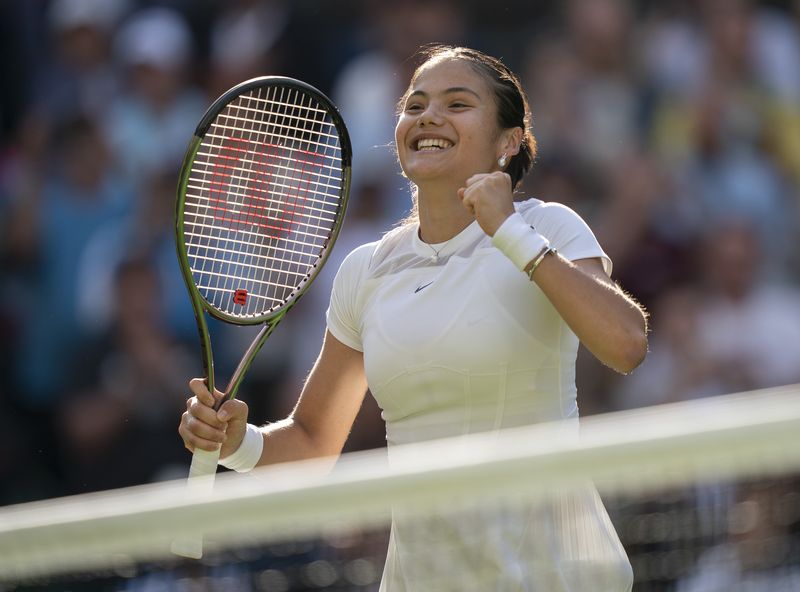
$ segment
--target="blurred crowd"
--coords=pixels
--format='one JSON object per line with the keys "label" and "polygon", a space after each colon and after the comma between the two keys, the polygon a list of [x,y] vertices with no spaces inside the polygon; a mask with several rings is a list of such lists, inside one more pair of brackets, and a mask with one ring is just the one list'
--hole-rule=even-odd
{"label": "blurred crowd", "polygon": [[[410,195],[393,153],[394,110],[414,65],[408,59],[422,43],[441,42],[469,45],[501,57],[518,73],[529,91],[540,153],[520,195],[568,204],[588,221],[614,262],[614,277],[652,312],[651,354],[633,375],[621,378],[581,353],[578,400],[585,415],[800,381],[800,1],[736,0],[567,0],[563,1],[351,0],[324,3],[310,0],[31,0],[0,3],[0,262],[0,504],[135,484],[185,475],[188,458],[175,429],[187,394],[187,379],[202,372],[195,324],[174,254],[173,210],[178,171],[194,126],[213,99],[237,82],[266,73],[300,78],[329,94],[342,112],[354,142],[353,194],[343,233],[319,282],[271,337],[241,388],[257,423],[279,418],[290,409],[321,342],[329,287],[339,262],[354,245],[378,238],[409,211]],[[219,375],[226,376],[253,333],[212,325]],[[347,449],[381,447],[384,431],[374,403],[367,401]]]}

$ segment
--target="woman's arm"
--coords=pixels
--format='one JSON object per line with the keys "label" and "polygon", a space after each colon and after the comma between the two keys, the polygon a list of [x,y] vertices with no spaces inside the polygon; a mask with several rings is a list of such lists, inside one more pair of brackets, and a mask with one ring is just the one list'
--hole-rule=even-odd
{"label": "woman's arm", "polygon": [[[258,465],[262,465],[320,457],[336,457],[342,450],[367,390],[362,353],[345,345],[327,331],[321,352],[306,382],[293,412],[286,419],[258,428],[264,440],[263,450]],[[248,410],[246,403],[239,400],[226,401],[216,413],[213,409],[214,399],[201,379],[194,379],[189,385],[195,396],[187,400],[187,411],[183,414],[179,430],[187,448],[192,451],[196,447],[210,451],[221,445],[221,457],[225,458],[236,450],[241,443],[246,429]]]}
{"label": "woman's arm", "polygon": [[282,421],[262,428],[265,434],[265,445],[260,464],[268,464],[290,460],[327,456],[338,456],[343,448],[367,391],[367,383],[364,370],[363,353],[346,346],[327,331],[322,350],[305,384],[297,404],[289,417]]}
{"label": "woman's arm", "polygon": [[[584,259],[572,262],[555,253],[547,254],[532,274],[532,278],[553,304],[558,312],[588,350],[603,363],[621,373],[629,373],[642,362],[647,352],[647,319],[645,311],[605,274],[600,258]],[[470,211],[487,234],[493,237],[506,220],[515,213],[510,178],[506,173],[475,174],[458,193],[464,207]],[[536,259],[535,251],[529,261],[525,255],[520,265],[527,273]],[[537,244],[547,244],[542,237]]]}
{"label": "woman's arm", "polygon": [[532,278],[554,306],[563,319],[586,347],[598,360],[620,373],[627,374],[636,368],[645,358],[647,351],[647,317],[643,309],[605,274],[600,258],[584,259],[572,262],[552,252],[544,258],[534,272]]}

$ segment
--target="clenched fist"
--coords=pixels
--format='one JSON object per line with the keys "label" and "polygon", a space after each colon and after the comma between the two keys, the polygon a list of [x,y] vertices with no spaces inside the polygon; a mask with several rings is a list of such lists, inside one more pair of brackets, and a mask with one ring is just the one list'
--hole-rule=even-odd
{"label": "clenched fist", "polygon": [[474,175],[467,179],[465,187],[459,189],[458,194],[462,201],[462,205],[467,208],[487,235],[492,236],[505,220],[509,216],[514,213],[513,194],[510,175],[500,171],[490,173],[482,173]]}
{"label": "clenched fist", "polygon": [[182,415],[178,431],[184,442],[185,447],[192,452],[197,448],[208,451],[216,450],[220,446],[220,457],[225,458],[237,450],[245,434],[249,409],[246,403],[235,399],[226,401],[215,411],[215,404],[225,395],[216,389],[213,395],[202,378],[195,378],[190,381],[190,390],[195,395],[187,400],[187,409]]}

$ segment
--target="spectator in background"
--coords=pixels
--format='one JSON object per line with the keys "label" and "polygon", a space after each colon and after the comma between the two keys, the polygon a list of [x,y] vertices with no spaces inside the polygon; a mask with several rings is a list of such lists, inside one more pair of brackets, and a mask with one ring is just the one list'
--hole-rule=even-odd
{"label": "spectator in background", "polygon": [[609,409],[625,409],[663,404],[721,394],[725,394],[724,378],[713,360],[707,355],[700,342],[697,325],[700,317],[702,299],[694,285],[673,286],[656,299],[652,309],[653,327],[648,357],[637,372],[615,386],[612,392]]}
{"label": "spectator in background", "polygon": [[535,126],[544,154],[559,155],[567,154],[589,169],[602,169],[638,145],[641,90],[637,84],[632,32],[632,9],[629,0],[572,0],[562,4],[565,32],[559,35],[547,34],[533,42],[525,72],[527,83],[531,90],[536,113]]}
{"label": "spectator in background", "polygon": [[271,75],[287,75],[285,64],[286,59],[280,50],[280,41],[286,34],[291,16],[291,10],[286,0],[237,0],[222,4],[220,11],[213,23],[210,34],[210,60],[211,82],[208,89],[211,97],[216,97],[238,83],[258,76]]}
{"label": "spectator in background", "polygon": [[704,0],[693,4],[676,2],[658,3],[650,6],[648,18],[637,26],[645,65],[655,92],[672,96],[692,97],[699,91],[708,77],[722,72],[728,68],[725,63],[737,65],[727,73],[737,76],[744,71],[752,82],[780,100],[795,103],[800,99],[800,33],[797,22],[799,10],[796,0],[787,3],[789,10],[783,10],[755,0]]}
{"label": "spectator in background", "polygon": [[721,542],[702,552],[689,574],[679,579],[675,588],[676,592],[706,592],[749,591],[790,592],[800,589],[800,568],[796,563],[786,562],[786,558],[794,553],[793,542],[796,538],[792,521],[783,513],[775,510],[796,495],[797,487],[800,483],[796,480],[790,481],[765,482],[743,485],[733,495],[728,522],[725,526],[726,534]]}
{"label": "spectator in background", "polygon": [[654,324],[650,355],[638,372],[616,386],[613,405],[619,408],[637,407],[795,383],[800,381],[800,292],[795,285],[766,279],[759,233],[748,222],[732,219],[712,226],[697,249],[697,279],[689,286],[668,288],[657,301],[653,313]]}
{"label": "spectator in background", "polygon": [[23,331],[16,361],[16,386],[27,405],[48,407],[58,398],[63,379],[75,361],[73,355],[84,337],[76,312],[79,287],[77,283],[79,262],[89,239],[97,229],[127,216],[131,210],[133,195],[131,187],[117,173],[102,135],[93,121],[84,117],[77,117],[63,123],[56,133],[51,157],[42,173],[43,179],[41,189],[25,195],[11,214],[10,227],[15,229],[11,248],[17,258],[28,261],[31,266],[25,293],[25,319],[19,323]]}
{"label": "spectator in background", "polygon": [[55,456],[54,410],[68,385],[67,377],[80,361],[76,354],[86,339],[77,314],[79,261],[90,236],[104,225],[125,217],[130,210],[133,192],[116,172],[96,123],[78,115],[60,124],[49,141],[49,135],[34,138],[17,156],[16,169],[3,187],[11,195],[0,241],[4,262],[1,280],[3,315],[9,322],[9,331],[3,331],[4,348],[7,353],[2,405],[4,420],[10,424],[3,429],[0,447],[9,455],[7,463],[0,462],[4,486],[0,495],[4,500],[19,501],[50,497],[61,492]]}
{"label": "spectator in background", "polygon": [[122,83],[121,73],[111,59],[113,41],[119,24],[129,9],[129,0],[55,0],[50,4],[47,16],[53,51],[46,59],[44,68],[39,72],[34,73],[34,98],[33,113],[47,122],[55,123],[76,113],[97,117],[105,113],[118,94]]}
{"label": "spectator in background", "polygon": [[[0,212],[3,224],[2,252],[10,258],[7,269],[16,273],[29,264],[37,264],[30,256],[36,251],[40,198],[46,178],[51,180],[55,169],[49,163],[54,145],[59,142],[59,129],[69,126],[68,122],[83,119],[92,126],[111,104],[119,91],[121,75],[110,60],[112,40],[118,23],[128,8],[128,0],[52,0],[45,9],[40,9],[40,22],[36,21],[34,9],[20,10],[15,15],[17,22],[8,23],[19,35],[39,33],[44,37],[35,39],[35,55],[28,57],[30,67],[24,71],[28,78],[12,81],[19,92],[24,92],[29,100],[17,122],[5,121],[6,125],[17,124],[0,146],[2,172],[0,176]],[[24,59],[25,55],[15,55],[15,59]]]}
{"label": "spectator in background", "polygon": [[792,220],[796,206],[791,200],[786,182],[774,160],[762,148],[768,133],[766,115],[740,95],[741,101],[737,101],[735,92],[711,85],[687,110],[691,144],[685,152],[686,159],[672,170],[677,190],[694,205],[694,218],[688,222],[695,226],[688,229],[691,234],[702,236],[709,221],[720,221],[732,215],[740,217],[758,230],[764,248],[769,256],[763,263],[772,267],[771,272],[779,275],[785,269],[794,238],[787,224]]}
{"label": "spectator in background", "polygon": [[138,180],[148,175],[155,174],[167,163],[181,163],[190,137],[207,105],[207,100],[203,93],[192,85],[190,77],[194,44],[191,32],[181,14],[166,8],[149,8],[132,14],[124,24],[115,40],[115,52],[128,84],[103,119],[105,130],[118,163],[132,179]]}
{"label": "spectator in background", "polygon": [[704,297],[700,305],[697,329],[700,346],[717,367],[718,376],[724,380],[726,393],[769,387],[800,382],[800,290],[784,280],[778,281],[767,276],[764,261],[766,255],[760,235],[750,222],[735,218],[716,224],[706,235],[697,258],[702,265],[700,279]]}
{"label": "spectator in background", "polygon": [[648,152],[621,157],[610,169],[606,207],[598,216],[599,234],[609,242],[609,251],[619,258],[619,273],[634,284],[630,287],[648,301],[655,298],[671,285],[679,284],[693,272],[690,253],[694,236],[684,227],[683,220],[695,217],[696,204],[691,204],[677,191],[670,170]]}
{"label": "spectator in background", "polygon": [[92,337],[107,331],[114,314],[115,303],[109,296],[112,292],[118,267],[133,256],[150,261],[159,273],[159,293],[151,295],[166,312],[162,321],[176,337],[192,343],[196,343],[197,331],[193,314],[187,305],[188,299],[175,252],[174,215],[175,187],[179,172],[166,164],[166,169],[155,171],[141,180],[136,191],[133,207],[128,215],[105,224],[88,237],[78,265],[77,313],[79,322],[84,332]]}
{"label": "spectator in background", "polygon": [[113,304],[113,318],[106,331],[79,349],[81,364],[73,369],[72,387],[58,407],[57,424],[60,442],[58,447],[67,494],[134,485],[168,477],[177,478],[185,474],[185,460],[174,445],[174,422],[170,419],[183,405],[183,384],[175,377],[196,369],[196,356],[166,331],[160,299],[153,296],[161,293],[158,270],[150,261],[136,259],[123,262],[117,270],[110,296]]}
{"label": "spectator in background", "polygon": [[758,12],[757,33],[754,43],[755,47],[754,68],[757,72],[761,72],[764,86],[768,89],[772,98],[770,114],[772,123],[771,129],[776,132],[770,139],[770,150],[774,153],[777,163],[796,184],[800,183],[800,0],[791,0],[788,13],[773,9],[761,8]]}
{"label": "spectator in background", "polygon": [[[792,93],[769,82],[770,75],[760,66],[769,35],[762,12],[744,0],[722,3],[711,0],[701,4],[693,22],[667,21],[657,29],[653,48],[645,47],[644,55],[656,55],[661,60],[649,59],[650,79],[657,91],[651,129],[651,144],[656,156],[670,167],[676,186],[676,198],[691,205],[683,210],[693,214],[680,219],[690,234],[700,239],[708,220],[720,220],[734,213],[759,229],[767,256],[763,262],[776,276],[785,273],[796,243],[790,225],[798,212],[787,185],[793,156],[784,156],[800,132],[792,123],[800,112],[800,104],[788,105],[781,97]],[[686,59],[678,48],[681,43],[687,44],[694,61]],[[783,62],[796,60],[800,68],[800,55],[792,58],[791,51],[785,51]],[[790,21],[784,21],[787,31]]]}
{"label": "spectator in background", "polygon": [[332,97],[347,123],[353,150],[353,199],[358,200],[362,194],[361,185],[375,185],[375,189],[367,189],[364,193],[382,198],[382,219],[379,224],[384,229],[406,213],[408,184],[398,173],[395,151],[392,147],[394,140],[394,120],[384,115],[395,112],[397,98],[402,94],[413,67],[408,59],[420,46],[433,41],[445,43],[464,43],[467,31],[463,7],[453,0],[413,0],[404,2],[388,3],[378,0],[366,0],[362,3],[364,20],[361,29],[367,48],[343,66],[333,86]]}
{"label": "spectator in background", "polygon": [[[592,189],[595,203],[581,206],[589,211],[596,224],[598,240],[602,241],[615,263],[615,277],[624,285],[648,308],[660,300],[671,287],[685,281],[694,271],[691,265],[691,242],[676,221],[683,213],[679,208],[680,202],[674,198],[669,175],[660,162],[646,152],[624,154],[606,168],[606,172]],[[607,411],[613,405],[617,390],[637,382],[636,377],[642,370],[637,370],[633,377],[619,378],[589,356],[579,356],[581,382],[580,386],[590,393],[581,409],[589,414]],[[654,323],[658,323],[659,317],[654,314]],[[654,333],[654,345],[659,339]]]}

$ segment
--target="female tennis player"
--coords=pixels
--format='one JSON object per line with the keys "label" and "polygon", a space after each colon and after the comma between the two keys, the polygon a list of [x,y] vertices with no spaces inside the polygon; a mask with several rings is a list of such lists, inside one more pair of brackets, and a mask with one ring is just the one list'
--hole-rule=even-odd
{"label": "female tennis player", "polygon": [[[243,401],[229,400],[214,412],[215,397],[195,378],[179,430],[188,450],[221,448],[222,465],[242,472],[264,464],[340,454],[368,387],[383,410],[390,454],[394,445],[555,420],[578,420],[575,365],[579,342],[608,367],[627,374],[643,361],[647,350],[646,312],[610,279],[611,263],[584,220],[565,206],[533,199],[517,202],[512,193],[532,165],[536,150],[528,103],[517,77],[499,60],[469,48],[439,46],[427,48],[398,107],[396,146],[399,162],[413,189],[414,215],[378,241],[361,246],[349,254],[336,275],[327,316],[328,327],[320,355],[289,418],[260,428],[247,423],[247,406]],[[632,588],[632,572],[625,553],[593,488],[561,496],[505,516],[489,512],[463,520],[442,517],[421,526],[395,516],[381,590],[474,590],[623,591]]]}

